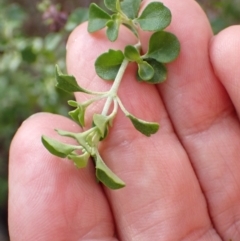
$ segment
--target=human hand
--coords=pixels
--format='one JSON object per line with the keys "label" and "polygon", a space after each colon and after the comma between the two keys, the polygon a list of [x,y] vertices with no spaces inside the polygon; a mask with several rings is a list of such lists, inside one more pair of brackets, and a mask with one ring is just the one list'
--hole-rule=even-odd
{"label": "human hand", "polygon": [[[109,190],[96,183],[93,166],[90,162],[86,169],[78,170],[70,161],[62,160],[48,153],[41,143],[41,134],[59,138],[54,132],[54,128],[72,131],[79,131],[77,125],[68,119],[61,116],[44,113],[35,115],[25,121],[18,131],[11,145],[9,169],[9,229],[11,241],[48,241],[107,240],[192,241],[236,241],[240,240],[240,151],[239,98],[240,54],[240,26],[232,26],[213,38],[207,18],[195,1],[189,0],[182,1],[164,0],[164,4],[171,9],[173,17],[172,23],[169,28],[181,41],[181,53],[177,60],[168,65],[169,73],[167,81],[157,87],[136,82],[133,76],[134,66],[130,66],[120,89],[120,96],[129,111],[140,118],[160,122],[161,128],[159,132],[149,138],[137,132],[123,114],[118,114],[111,132],[102,147],[101,155],[112,170],[127,183],[125,188],[115,191]],[[67,58],[68,72],[74,75],[83,86],[93,90],[109,89],[109,84],[95,76],[93,63],[97,56],[109,48],[109,43],[103,31],[88,35],[85,24],[77,28],[72,34],[68,42]],[[123,48],[126,42],[135,41],[127,30],[122,29],[119,40],[110,44],[113,49]],[[142,42],[146,44],[150,34],[143,33]],[[80,100],[82,96],[77,94],[76,98]]]}

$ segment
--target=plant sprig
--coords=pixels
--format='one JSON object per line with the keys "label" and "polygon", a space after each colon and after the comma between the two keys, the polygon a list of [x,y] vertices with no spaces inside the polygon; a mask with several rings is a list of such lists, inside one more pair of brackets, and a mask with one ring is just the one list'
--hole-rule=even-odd
{"label": "plant sprig", "polygon": [[[136,74],[138,81],[143,81],[150,84],[156,84],[161,83],[167,79],[167,71],[166,64],[176,59],[180,51],[180,43],[175,35],[164,30],[171,22],[171,13],[169,9],[160,2],[150,2],[143,11],[139,14],[141,4],[142,0],[105,0],[104,3],[107,9],[114,13],[110,14],[94,3],[90,4],[89,13],[88,32],[92,33],[101,29],[106,28],[106,36],[110,41],[114,41],[118,38],[120,25],[126,26],[136,36],[137,40],[135,45],[126,45],[124,51],[110,49],[105,53],[101,54],[95,61],[95,70],[97,75],[105,81],[114,81],[109,91],[105,92],[94,92],[81,87],[77,82],[74,76],[67,75],[62,73],[57,65],[56,72],[57,87],[71,93],[74,92],[82,92],[89,95],[89,99],[81,103],[74,101],[69,101],[68,104],[76,109],[69,112],[70,117],[75,121],[83,128],[85,128],[85,114],[88,107],[93,103],[100,100],[105,99],[105,103],[101,113],[94,113],[92,117],[92,127],[79,133],[74,133],[57,129],[58,135],[70,137],[76,140],[78,144],[75,145],[65,144],[45,136],[42,136],[42,142],[49,152],[61,158],[67,158],[73,161],[78,168],[82,168],[87,166],[90,156],[94,161],[97,180],[112,189],[118,189],[124,187],[125,183],[114,173],[110,170],[101,157],[98,149],[99,143],[106,138],[119,108],[132,123],[136,130],[147,136],[154,134],[159,130],[159,123],[145,121],[138,118],[127,111],[120,99],[118,95],[118,90],[127,67],[130,62],[135,62],[138,67]],[[143,31],[151,31],[153,32],[150,38],[147,52],[142,54],[142,47],[139,35],[140,28]]]}

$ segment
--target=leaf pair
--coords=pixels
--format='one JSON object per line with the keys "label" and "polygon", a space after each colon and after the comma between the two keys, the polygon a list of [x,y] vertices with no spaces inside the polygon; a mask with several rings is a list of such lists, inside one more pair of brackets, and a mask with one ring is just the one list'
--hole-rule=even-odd
{"label": "leaf pair", "polygon": [[[114,14],[110,15],[97,5],[93,3],[90,5],[89,12],[89,18],[88,31],[90,32],[94,32],[99,30],[105,27],[107,27],[107,29],[106,33],[109,40],[113,42],[117,39],[119,31],[120,26],[123,21],[123,17],[121,13],[121,5],[119,1],[109,0],[111,1],[105,1],[105,4],[108,9],[114,12]],[[124,1],[123,8],[127,9],[126,7],[126,3],[124,2],[130,2],[128,1]],[[132,2],[134,1],[129,1]]]}
{"label": "leaf pair", "polygon": [[[90,157],[90,155],[88,152],[84,152],[80,155],[75,152],[76,149],[79,149],[79,147],[74,145],[66,144],[60,142],[45,136],[42,136],[42,142],[46,149],[51,153],[56,156],[63,158],[67,158],[73,161],[75,165],[79,168],[83,168],[87,166],[88,161]],[[98,152],[94,155],[96,171],[96,175],[99,181],[101,181],[103,184],[112,189],[117,189],[121,188],[125,186],[125,183],[115,174],[111,171],[103,161]]]}
{"label": "leaf pair", "polygon": [[45,136],[42,136],[42,142],[46,149],[51,153],[56,156],[63,158],[67,158],[73,161],[75,165],[79,168],[83,168],[86,167],[90,154],[86,152],[85,152],[79,155],[74,151],[79,150],[79,146],[72,145],[68,144],[65,144],[50,138]]}
{"label": "leaf pair", "polygon": [[89,12],[89,16],[88,31],[90,32],[94,32],[101,29],[105,27],[107,27],[107,31],[106,32],[107,36],[110,41],[114,41],[117,39],[120,25],[123,23],[128,27],[133,30],[134,34],[137,32],[133,29],[132,23],[127,20],[136,18],[140,7],[141,0],[123,0],[125,1],[121,2],[118,0],[105,0],[104,3],[107,8],[114,13],[111,15],[109,14],[97,5],[93,3],[90,5]]}
{"label": "leaf pair", "polygon": [[79,103],[75,101],[71,101],[73,100],[69,101],[68,100],[68,104],[73,107],[76,107],[76,109],[72,111],[71,111],[68,113],[74,121],[75,121],[80,124],[81,127],[84,127],[85,125],[85,116],[86,106],[82,105]]}
{"label": "leaf pair", "polygon": [[105,0],[104,2],[106,7],[115,13],[111,15],[109,14],[97,5],[93,3],[90,5],[89,12],[89,16],[88,31],[92,33],[105,27],[107,27],[106,33],[109,40],[114,41],[117,39],[120,25],[122,24],[129,28],[136,36],[138,36],[137,31],[138,24],[142,30],[149,31],[157,31],[162,30],[170,24],[171,20],[171,14],[170,10],[161,3],[157,2],[153,2],[149,4],[143,11],[139,17],[138,16],[139,8],[140,10],[141,0],[126,0],[122,1],[116,0]]}
{"label": "leaf pair", "polygon": [[144,66],[139,65],[138,75],[138,79],[153,84],[160,83],[166,80],[167,74],[167,70],[165,66],[166,63],[169,63],[176,59],[179,54],[180,50],[180,44],[177,38],[174,34],[164,31],[159,31],[154,33],[153,33],[149,41],[148,51],[145,55],[141,56],[141,60],[144,62]]}
{"label": "leaf pair", "polygon": [[147,58],[143,58],[140,54],[137,48],[131,45],[127,45],[124,51],[124,54],[127,59],[132,62],[136,62],[138,66],[138,71],[137,73],[138,79],[146,82],[154,84],[159,83],[165,80],[167,71],[164,65],[160,63],[153,59]]}
{"label": "leaf pair", "polygon": [[[63,90],[71,93],[76,92],[81,92],[89,94],[95,94],[100,96],[104,96],[104,93],[93,92],[83,88],[79,86],[74,76],[66,75],[61,72],[58,66],[56,66],[56,76],[57,82],[56,87],[57,87]],[[76,108],[68,113],[74,121],[76,121],[82,127],[86,126],[85,125],[85,113],[86,109],[90,104],[94,102],[93,98],[92,101],[88,101],[84,103],[79,103],[75,101],[72,100],[68,101],[68,104],[73,107],[75,107]]]}
{"label": "leaf pair", "polygon": [[92,33],[93,32],[97,31],[105,27],[107,27],[107,36],[110,41],[114,41],[117,39],[118,35],[119,27],[121,23],[119,14],[113,14],[112,16],[110,15],[97,5],[94,3],[93,2],[90,6],[89,11],[89,18],[88,31]]}
{"label": "leaf pair", "polygon": [[140,7],[141,1],[142,0],[133,0],[135,1],[129,0],[120,1],[118,0],[104,0],[104,3],[105,5],[110,11],[115,12],[120,12],[122,11],[128,18],[132,19],[136,18]]}
{"label": "leaf pair", "polygon": [[129,45],[125,47],[124,54],[127,59],[132,62],[136,62],[138,65],[138,73],[141,77],[144,80],[148,80],[152,78],[154,74],[154,70],[151,65],[150,65],[145,61],[142,59],[138,50],[135,46]]}
{"label": "leaf pair", "polygon": [[152,84],[161,83],[166,79],[167,75],[167,70],[164,64],[171,62],[179,55],[180,49],[180,44],[176,36],[168,32],[164,31],[160,31],[153,33],[150,39],[147,53],[141,56],[139,51],[136,46],[129,45],[125,47],[124,52],[118,50],[114,50],[110,49],[108,52],[104,53],[98,57],[95,63],[95,70],[99,77],[106,80],[114,80],[124,59],[125,58],[132,62],[136,62],[138,65],[138,79],[141,81],[145,81]]}
{"label": "leaf pair", "polygon": [[137,48],[130,45],[125,48],[124,54],[126,58],[130,61],[138,63],[138,79],[150,83],[154,84],[159,83],[165,80],[167,76],[167,70],[164,64],[172,61],[178,56],[180,49],[180,45],[178,39],[172,34],[168,32],[164,31],[160,31],[153,33],[150,39],[147,53],[141,57]]}

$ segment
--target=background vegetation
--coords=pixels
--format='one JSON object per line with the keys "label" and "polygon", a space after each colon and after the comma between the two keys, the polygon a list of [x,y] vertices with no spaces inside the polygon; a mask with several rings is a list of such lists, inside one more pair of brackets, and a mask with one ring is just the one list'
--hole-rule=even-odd
{"label": "background vegetation", "polygon": [[[0,103],[1,107],[0,114],[0,220],[0,241],[8,241],[7,228],[7,199],[8,187],[7,182],[8,174],[8,152],[11,139],[23,120],[32,114],[40,111],[44,111],[66,115],[68,107],[66,105],[67,95],[54,88],[54,67],[57,62],[64,71],[65,65],[65,46],[68,35],[79,23],[87,19],[87,7],[92,0],[71,0],[65,1],[61,0],[49,2],[48,1],[26,0],[10,1],[12,0],[0,0]],[[204,9],[210,20],[215,33],[230,25],[240,23],[240,7],[239,0],[198,0]]]}

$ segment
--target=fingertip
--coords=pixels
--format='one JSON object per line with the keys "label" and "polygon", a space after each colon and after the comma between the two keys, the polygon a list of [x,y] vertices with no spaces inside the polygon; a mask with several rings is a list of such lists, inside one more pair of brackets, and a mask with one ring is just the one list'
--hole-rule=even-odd
{"label": "fingertip", "polygon": [[[62,128],[66,128],[73,131],[76,127],[76,124],[64,117],[53,114],[47,113],[38,113],[31,116],[23,122],[17,131],[12,141],[10,146],[9,159],[9,184],[11,192],[9,193],[18,193],[22,189],[25,184],[30,182],[35,179],[35,177],[43,175],[52,171],[53,176],[57,171],[55,171],[65,167],[66,166],[71,169],[70,163],[61,161],[56,157],[52,155],[46,150],[41,141],[42,135],[46,135],[57,139],[61,139],[54,130],[56,128],[60,129]],[[48,183],[48,180],[43,178],[44,182]]]}
{"label": "fingertip", "polygon": [[[236,25],[227,28],[223,30],[215,36],[213,38],[211,42],[210,49],[210,55],[214,70],[218,77],[220,77],[221,81],[227,80],[229,79],[229,75],[231,75],[236,71],[240,71],[239,68],[240,56],[239,52],[240,46],[240,25]],[[238,72],[238,76],[239,76],[240,72]],[[235,75],[237,76],[237,74],[234,74]]]}
{"label": "fingertip", "polygon": [[67,118],[49,113],[40,113],[32,116],[23,123],[17,132],[12,142],[10,151],[9,176],[9,231],[11,240],[57,240],[61,239],[68,240],[78,240],[84,236],[99,237],[102,235],[110,236],[113,232],[113,227],[112,218],[106,201],[100,186],[96,183],[93,168],[90,161],[88,166],[83,170],[76,169],[71,161],[52,156],[45,148],[41,142],[41,136],[46,135],[53,138],[67,141],[71,141],[59,136],[54,130],[56,128],[75,132],[79,130],[76,124]]}
{"label": "fingertip", "polygon": [[239,116],[240,116],[240,105],[239,107],[240,99],[239,91],[240,85],[239,77],[240,75],[240,70],[239,66],[240,60],[240,56],[239,52],[240,46],[240,25],[232,26],[227,28],[223,30],[212,39],[210,47],[210,57],[215,74],[223,85],[229,96]]}
{"label": "fingertip", "polygon": [[[67,126],[67,128],[73,130],[78,128],[76,123],[72,122],[72,121],[65,117],[54,114],[48,113],[35,113],[28,118],[24,121],[23,122],[15,134],[10,146],[10,155],[15,153],[19,151],[22,152],[26,144],[27,148],[29,148],[34,145],[35,145],[39,144],[37,140],[41,140],[41,136],[45,134],[53,136],[57,136],[57,133],[53,130],[64,128],[64,126]],[[45,150],[44,147],[43,150]]]}

